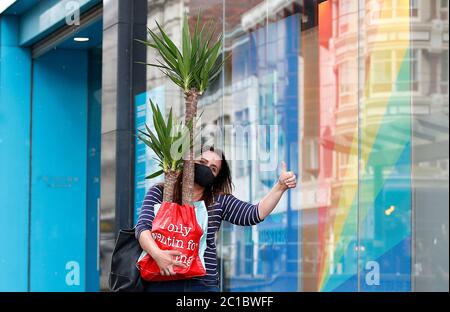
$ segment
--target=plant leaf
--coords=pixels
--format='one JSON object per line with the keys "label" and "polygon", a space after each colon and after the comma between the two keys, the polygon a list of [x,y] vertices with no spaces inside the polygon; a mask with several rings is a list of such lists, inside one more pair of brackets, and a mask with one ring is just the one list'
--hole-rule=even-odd
{"label": "plant leaf", "polygon": [[173,56],[176,57],[176,51],[179,51],[177,47],[173,42],[168,36],[157,21],[155,21],[159,30],[160,30],[162,36],[164,40],[169,48],[169,51],[171,51]]}
{"label": "plant leaf", "polygon": [[162,170],[160,170],[146,177],[145,179],[152,179],[162,174],[163,174],[164,171]]}

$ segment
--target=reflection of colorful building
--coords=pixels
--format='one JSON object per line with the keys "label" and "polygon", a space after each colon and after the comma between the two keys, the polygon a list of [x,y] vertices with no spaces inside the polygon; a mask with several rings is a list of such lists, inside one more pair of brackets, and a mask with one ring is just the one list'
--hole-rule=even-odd
{"label": "reflection of colorful building", "polygon": [[[276,181],[276,168],[260,169],[271,162],[257,158],[270,152],[270,137],[258,134],[256,126],[278,126],[275,164],[284,159],[298,175],[298,188],[287,193],[271,216],[253,229],[224,224],[217,241],[223,290],[314,291],[375,291],[448,290],[448,0],[328,0],[324,1],[270,0],[193,0],[73,1],[80,4],[80,25],[66,24],[64,0],[17,0],[4,11],[0,4],[0,226],[13,234],[0,239],[0,290],[59,290],[76,291],[106,289],[111,254],[118,229],[132,226],[146,189],[157,180],[142,181],[153,169],[151,154],[133,136],[148,118],[148,96],[181,119],[184,113],[183,94],[158,71],[135,62],[153,63],[157,55],[132,39],[146,37],[146,25],[156,31],[156,19],[176,42],[180,40],[182,12],[188,12],[192,26],[196,12],[202,8],[204,18],[224,31],[225,53],[229,57],[222,75],[201,98],[202,126],[250,126],[248,136],[224,134],[224,151],[247,152],[257,160],[231,160],[236,197],[256,203]],[[74,37],[87,37],[89,41],[74,41]],[[62,210],[59,202],[68,201]]]}
{"label": "reflection of colorful building", "polygon": [[[425,20],[434,18],[426,13],[429,9],[425,3],[411,4],[407,1],[367,1],[362,8],[352,1],[326,1],[319,5],[315,22],[313,13],[307,23],[307,7],[295,7],[302,15],[300,42],[298,102],[301,187],[300,213],[290,214],[296,222],[290,225],[298,234],[295,243],[298,260],[298,289],[314,291],[365,290],[404,291],[413,289],[411,273],[414,243],[412,239],[412,198],[418,190],[413,188],[413,155],[419,156],[417,146],[428,136],[411,123],[411,116],[416,112],[414,104],[422,102],[416,91],[428,83],[425,76],[418,78],[418,63],[422,63],[422,72],[428,66],[427,59],[420,61],[416,56],[428,52],[414,50],[416,43],[410,36],[426,36],[413,31],[420,24],[415,16],[421,16]],[[286,272],[286,264],[276,265],[282,258],[272,257],[262,237],[270,237],[270,223],[261,225],[249,236],[246,230],[233,229],[230,233],[237,237],[242,230],[241,245],[247,243],[249,252],[235,251],[231,256],[230,289],[273,289],[277,279]],[[433,100],[445,97],[448,73],[443,69],[448,55],[441,42],[446,42],[445,28],[440,29],[441,40],[437,43],[432,40],[434,27],[439,21],[429,22],[430,43],[421,45],[441,58],[442,66],[434,65],[435,69],[442,68],[440,93],[431,95]],[[246,60],[238,48],[233,48],[234,63],[231,79],[233,84],[239,84],[242,68],[252,68],[251,59]],[[251,105],[240,110],[232,122],[239,122],[242,115],[255,121],[257,113]],[[259,270],[250,265],[247,274],[243,273],[244,264],[255,259],[262,259],[265,275],[258,275]],[[237,178],[239,185],[254,187],[254,183],[242,182],[262,174],[251,166],[244,178]],[[445,130],[445,122],[432,119],[440,124],[434,129],[422,129],[437,134],[445,147],[449,144],[440,134],[438,129]],[[245,285],[239,288],[238,280],[246,278],[258,279],[258,286]],[[442,19],[448,18],[445,7],[436,7],[431,11]],[[266,59],[259,59],[258,66],[264,69],[270,68],[270,51]],[[229,44],[240,41],[238,26],[229,31],[237,38]],[[271,35],[270,26],[262,26],[254,22],[258,31],[263,30]],[[278,25],[285,20],[279,13],[270,25]],[[256,16],[257,9],[243,14],[242,21],[250,21],[244,16]],[[234,109],[242,106],[242,100],[233,100]],[[285,244],[288,240],[286,235],[278,235]],[[257,76],[260,87],[264,77]],[[273,58],[278,54],[269,47]],[[252,55],[256,58],[260,55],[255,51]],[[256,89],[260,96],[265,91]],[[442,154],[429,157],[446,157]],[[239,177],[246,171],[239,170]],[[248,199],[257,200],[257,195]],[[233,98],[240,99],[234,92]],[[422,22],[420,32],[425,28]]]}
{"label": "reflection of colorful building", "polygon": [[[266,193],[276,181],[276,169],[280,160],[284,159],[292,170],[296,171],[297,159],[289,159],[289,146],[298,146],[297,119],[298,85],[297,81],[299,40],[299,14],[290,17],[248,33],[243,32],[231,41],[233,58],[232,65],[232,80],[234,85],[246,87],[236,89],[232,95],[233,110],[231,123],[249,130],[249,137],[242,140],[238,133],[232,138],[233,146],[242,146],[237,153],[248,153],[253,157],[243,160],[236,160],[233,169],[237,191],[236,195],[251,201],[255,201]],[[229,285],[231,289],[267,289],[267,282],[271,281],[271,288],[288,291],[297,289],[297,248],[296,242],[298,224],[296,212],[292,211],[291,196],[287,196],[280,204],[276,212],[267,218],[264,223],[253,229],[234,228],[230,233],[234,244],[240,249],[236,251],[239,261],[235,262]],[[263,152],[271,156],[266,161],[261,157]],[[277,145],[271,147],[270,136]],[[266,131],[266,136],[255,127],[262,126],[259,130]],[[270,170],[260,170],[266,165]],[[269,127],[278,124],[276,130]],[[289,238],[292,244],[290,249]]]}
{"label": "reflection of colorful building", "polygon": [[[328,75],[324,75],[327,85],[330,76],[335,78],[336,86],[334,94],[321,100],[321,108],[322,164],[333,157],[332,152],[337,151],[336,159],[327,163],[336,166],[337,172],[321,177],[325,187],[328,178],[337,173],[331,190],[333,203],[331,209],[319,208],[319,217],[324,219],[323,226],[325,230],[332,226],[320,243],[324,251],[320,257],[321,265],[319,288],[325,290],[411,290],[411,255],[413,244],[411,237],[412,190],[411,165],[412,144],[423,140],[424,134],[411,127],[411,116],[414,112],[413,101],[420,85],[424,85],[425,79],[419,79],[420,71],[417,57],[422,51],[416,48],[410,36],[418,34],[410,28],[409,1],[395,1],[395,10],[391,6],[394,1],[367,1],[363,11],[352,1],[334,1],[321,4],[319,8],[319,39],[321,43],[321,57],[334,59],[334,64],[320,64]],[[353,251],[358,266],[342,267],[345,278],[334,272]],[[331,23],[321,23],[320,16],[335,16]],[[412,14],[426,11],[424,7],[416,7],[412,5]],[[327,114],[330,103],[336,103],[335,114]],[[441,47],[439,53],[443,52],[442,38],[436,45]],[[362,14],[366,17],[362,23],[357,17]],[[380,276],[373,278],[371,272],[378,272]],[[339,247],[332,246],[336,240],[340,243]],[[432,51],[432,41],[426,47]],[[360,118],[351,120],[358,113]],[[412,20],[418,22],[413,15]],[[431,27],[429,34],[433,36]]]}

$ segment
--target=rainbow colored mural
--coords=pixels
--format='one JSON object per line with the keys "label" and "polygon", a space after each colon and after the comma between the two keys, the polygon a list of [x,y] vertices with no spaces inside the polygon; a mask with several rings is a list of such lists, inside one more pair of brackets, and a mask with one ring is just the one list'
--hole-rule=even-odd
{"label": "rainbow colored mural", "polygon": [[[409,8],[409,0],[397,0],[398,14],[393,14],[391,1],[366,1],[365,16],[361,25],[356,11],[353,26],[360,28],[357,49],[347,53],[351,68],[364,77],[359,77],[359,83],[355,80],[353,91],[353,105],[339,106],[335,114],[321,116],[321,142],[329,141],[323,150],[323,154],[336,152],[346,155],[339,163],[338,173],[340,183],[331,189],[332,207],[320,207],[319,213],[318,291],[411,291],[411,209],[410,146],[411,134],[410,113],[411,106],[410,91],[410,24],[408,16],[400,16],[404,8]],[[320,20],[320,16],[330,16],[331,5],[329,1],[321,4],[319,10],[319,31],[322,43],[328,41],[325,36],[332,36],[326,24],[331,22],[327,19]],[[318,185],[329,186],[327,170],[321,170]],[[354,111],[354,120],[349,122],[344,110]],[[327,57],[329,53],[326,46],[321,45],[321,56]],[[321,105],[331,106],[328,101],[321,101]],[[387,81],[378,81],[385,77]]]}
{"label": "rainbow colored mural", "polygon": [[[363,7],[360,1],[329,0],[319,3],[316,21],[317,4],[305,5],[302,14],[311,18],[306,19],[297,13],[272,22],[236,39],[236,45],[233,49],[233,63],[231,79],[235,85],[250,78],[258,82],[258,88],[254,85],[234,92],[232,103],[248,103],[248,107],[257,107],[255,116],[274,115],[274,106],[280,118],[276,121],[281,127],[280,158],[289,157],[288,166],[298,171],[298,191],[289,193],[276,211],[255,229],[228,229],[224,236],[235,234],[236,243],[228,245],[236,251],[228,260],[229,290],[237,291],[411,291],[411,285],[411,100],[409,0],[366,0]],[[261,191],[273,182],[254,170],[249,180],[242,179],[240,188],[254,189],[251,199],[255,201],[261,196]],[[264,122],[244,112],[247,108],[238,104],[234,113],[234,123]],[[273,87],[264,77],[273,76]],[[275,176],[275,172],[269,172],[268,176]],[[257,102],[251,105],[248,98]]]}

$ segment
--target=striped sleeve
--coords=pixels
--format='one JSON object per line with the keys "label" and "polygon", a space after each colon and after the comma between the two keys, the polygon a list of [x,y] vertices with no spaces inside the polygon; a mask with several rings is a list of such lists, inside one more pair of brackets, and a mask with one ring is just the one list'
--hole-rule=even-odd
{"label": "striped sleeve", "polygon": [[251,204],[240,200],[230,194],[224,195],[222,203],[222,219],[236,225],[246,226],[255,225],[263,221],[259,218],[258,204]]}
{"label": "striped sleeve", "polygon": [[154,217],[154,204],[161,204],[163,195],[162,192],[162,186],[156,185],[149,189],[144,199],[136,226],[135,233],[137,239],[139,239],[140,235],[143,231],[152,229],[152,224]]}

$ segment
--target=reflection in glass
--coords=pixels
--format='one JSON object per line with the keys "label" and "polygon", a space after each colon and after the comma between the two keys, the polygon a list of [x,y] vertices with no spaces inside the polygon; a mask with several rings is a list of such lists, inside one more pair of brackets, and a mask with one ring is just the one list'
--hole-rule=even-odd
{"label": "reflection in glass", "polygon": [[[224,149],[231,162],[236,197],[254,203],[261,199],[276,181],[278,163],[283,159],[298,176],[299,187],[285,194],[275,211],[262,223],[250,229],[224,223],[217,241],[223,291],[383,291],[448,290],[448,1],[392,0],[267,1],[201,0],[160,2],[149,0],[148,26],[154,29],[157,19],[175,40],[180,36],[182,11],[188,12],[193,26],[196,14],[201,8],[204,19],[225,33],[224,56],[229,56],[222,76],[200,100],[199,111],[203,111],[202,126],[208,135],[204,138]],[[157,70],[148,70],[148,90],[163,90],[162,98],[166,111],[171,106],[180,119],[184,111],[181,92]],[[150,64],[155,57],[150,48],[147,60]]]}

